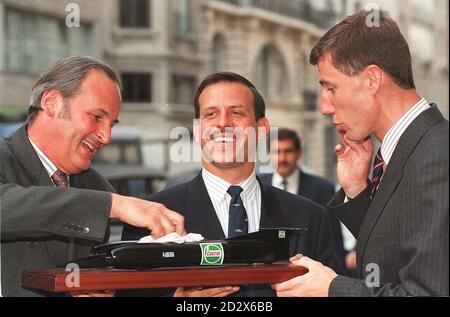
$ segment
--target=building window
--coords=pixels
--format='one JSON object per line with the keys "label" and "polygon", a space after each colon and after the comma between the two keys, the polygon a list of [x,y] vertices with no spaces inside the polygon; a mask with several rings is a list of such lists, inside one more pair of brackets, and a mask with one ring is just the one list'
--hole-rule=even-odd
{"label": "building window", "polygon": [[263,96],[269,101],[283,101],[286,96],[286,83],[289,81],[286,77],[286,69],[281,55],[275,47],[271,46],[266,46],[261,52],[258,61],[257,72],[258,88],[261,89]]}
{"label": "building window", "polygon": [[215,34],[213,41],[212,50],[212,64],[213,72],[217,72],[225,70],[224,69],[224,63],[225,45],[223,37],[219,34]]}
{"label": "building window", "polygon": [[81,24],[79,28],[67,28],[64,20],[27,13],[6,8],[5,13],[5,67],[8,72],[20,72],[32,74],[37,74],[43,71],[45,67],[62,58],[67,56],[80,55],[93,55],[93,37],[92,26],[88,24]]}
{"label": "building window", "polygon": [[140,27],[144,28],[150,26],[150,5],[149,0],[120,0],[120,25],[123,27]]}
{"label": "building window", "polygon": [[172,84],[173,90],[171,98],[171,102],[177,104],[183,104],[192,105],[194,101],[194,93],[196,89],[196,78],[192,76],[180,75],[177,74],[172,76]]}
{"label": "building window", "polygon": [[176,0],[176,20],[175,18],[176,24],[176,29],[178,33],[187,33],[191,31],[190,22],[190,13],[189,0]]}
{"label": "building window", "polygon": [[305,110],[308,111],[315,111],[317,107],[317,95],[316,91],[306,89],[303,93],[304,105]]}
{"label": "building window", "polygon": [[152,82],[152,78],[151,74],[124,73],[122,76],[122,80],[123,90],[122,97],[124,102],[152,102],[152,88],[151,90]]}

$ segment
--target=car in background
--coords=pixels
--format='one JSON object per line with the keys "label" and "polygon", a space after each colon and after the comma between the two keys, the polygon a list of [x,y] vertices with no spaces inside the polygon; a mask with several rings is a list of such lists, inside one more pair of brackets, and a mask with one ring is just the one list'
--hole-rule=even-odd
{"label": "car in background", "polygon": [[145,166],[144,167],[141,140],[138,130],[132,127],[120,126],[112,128],[111,142],[100,150],[93,159],[92,167],[110,181],[118,194],[140,198],[143,198],[157,191],[161,182],[165,181],[165,172]]}
{"label": "car in background", "polygon": [[24,124],[23,122],[0,122],[0,138],[6,138],[10,136]]}
{"label": "car in background", "polygon": [[[165,180],[165,172],[145,166],[143,161],[142,146],[141,138],[138,130],[132,127],[119,125],[114,127],[111,132],[111,140],[109,144],[105,146],[97,153],[92,162],[92,167],[109,181],[118,194],[128,196],[139,198],[144,198],[157,191]],[[114,218],[111,222],[111,233],[109,241],[120,241],[123,224]]]}

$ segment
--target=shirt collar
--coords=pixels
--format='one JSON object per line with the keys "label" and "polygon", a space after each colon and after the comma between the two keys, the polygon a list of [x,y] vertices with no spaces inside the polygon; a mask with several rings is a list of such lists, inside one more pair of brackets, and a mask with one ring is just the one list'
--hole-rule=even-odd
{"label": "shirt collar", "polygon": [[[300,172],[299,168],[296,168],[293,173],[286,178],[287,185],[294,184],[298,184],[300,179]],[[277,172],[276,171],[273,175],[273,183],[274,185],[282,187],[282,185],[284,178]]]}
{"label": "shirt collar", "polygon": [[[212,196],[214,196],[214,199],[219,200],[225,199],[228,194],[227,191],[232,184],[220,178],[203,168],[202,171],[202,175],[205,185]],[[255,169],[250,176],[246,179],[236,186],[242,187],[243,191],[241,195],[243,195],[246,197],[254,197],[258,184],[256,177]]]}
{"label": "shirt collar", "polygon": [[32,140],[29,138],[28,138],[35,151],[47,172],[50,178],[57,170],[57,168],[47,156],[40,150],[38,146],[34,144]]}
{"label": "shirt collar", "polygon": [[384,162],[388,165],[397,144],[401,136],[407,128],[423,111],[427,110],[430,106],[426,100],[423,98],[415,104],[412,108],[401,117],[387,133],[383,139],[381,146],[381,152]]}

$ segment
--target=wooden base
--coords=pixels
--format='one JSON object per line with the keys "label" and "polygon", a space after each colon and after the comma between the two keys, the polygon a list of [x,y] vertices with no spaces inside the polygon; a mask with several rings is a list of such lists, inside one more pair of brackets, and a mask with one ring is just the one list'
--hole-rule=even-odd
{"label": "wooden base", "polygon": [[[283,282],[297,276],[305,274],[307,270],[302,267],[294,266],[290,264],[256,264],[252,265],[229,266],[169,268],[148,270],[144,271],[109,269],[80,269],[79,280],[79,287],[70,287],[76,280],[76,272],[66,272],[63,268],[32,270],[25,270],[22,275],[22,286],[26,288],[57,292],[62,292],[90,290],[108,290],[125,289],[206,286],[230,286],[248,284],[270,284]],[[67,278],[69,283],[65,282]]]}

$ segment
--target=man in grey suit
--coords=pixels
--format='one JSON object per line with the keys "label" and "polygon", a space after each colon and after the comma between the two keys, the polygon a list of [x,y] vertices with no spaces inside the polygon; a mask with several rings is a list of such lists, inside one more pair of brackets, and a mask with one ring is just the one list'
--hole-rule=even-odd
{"label": "man in grey suit", "polygon": [[107,237],[109,218],[115,217],[133,225],[150,229],[155,236],[162,236],[175,230],[180,233],[184,232],[183,217],[159,204],[111,193],[113,189],[107,181],[90,167],[91,161],[97,151],[110,142],[111,128],[118,120],[121,100],[118,80],[113,70],[103,63],[88,57],[71,57],[56,62],[42,75],[33,88],[27,123],[8,139],[0,140],[1,283],[1,295],[6,296],[28,296],[51,295],[21,288],[21,274],[25,268],[44,268],[57,266],[77,258],[87,256],[94,243],[103,242]]}
{"label": "man in grey suit", "polygon": [[[331,117],[341,136],[341,143],[335,149],[338,156],[337,173],[342,189],[338,192],[329,206],[357,238],[357,269],[359,279],[340,276],[320,263],[299,255],[290,260],[295,264],[309,268],[308,274],[274,286],[280,296],[449,296],[449,179],[448,172],[449,150],[449,126],[435,105],[431,105],[417,93],[414,85],[409,48],[396,23],[383,12],[362,11],[347,18],[327,32],[312,50],[310,60],[313,65],[317,65],[323,91],[321,98],[321,112]],[[372,180],[368,181],[373,146],[370,135],[374,136],[382,143],[374,161]],[[367,23],[374,15],[380,21],[378,26],[370,27]]]}

